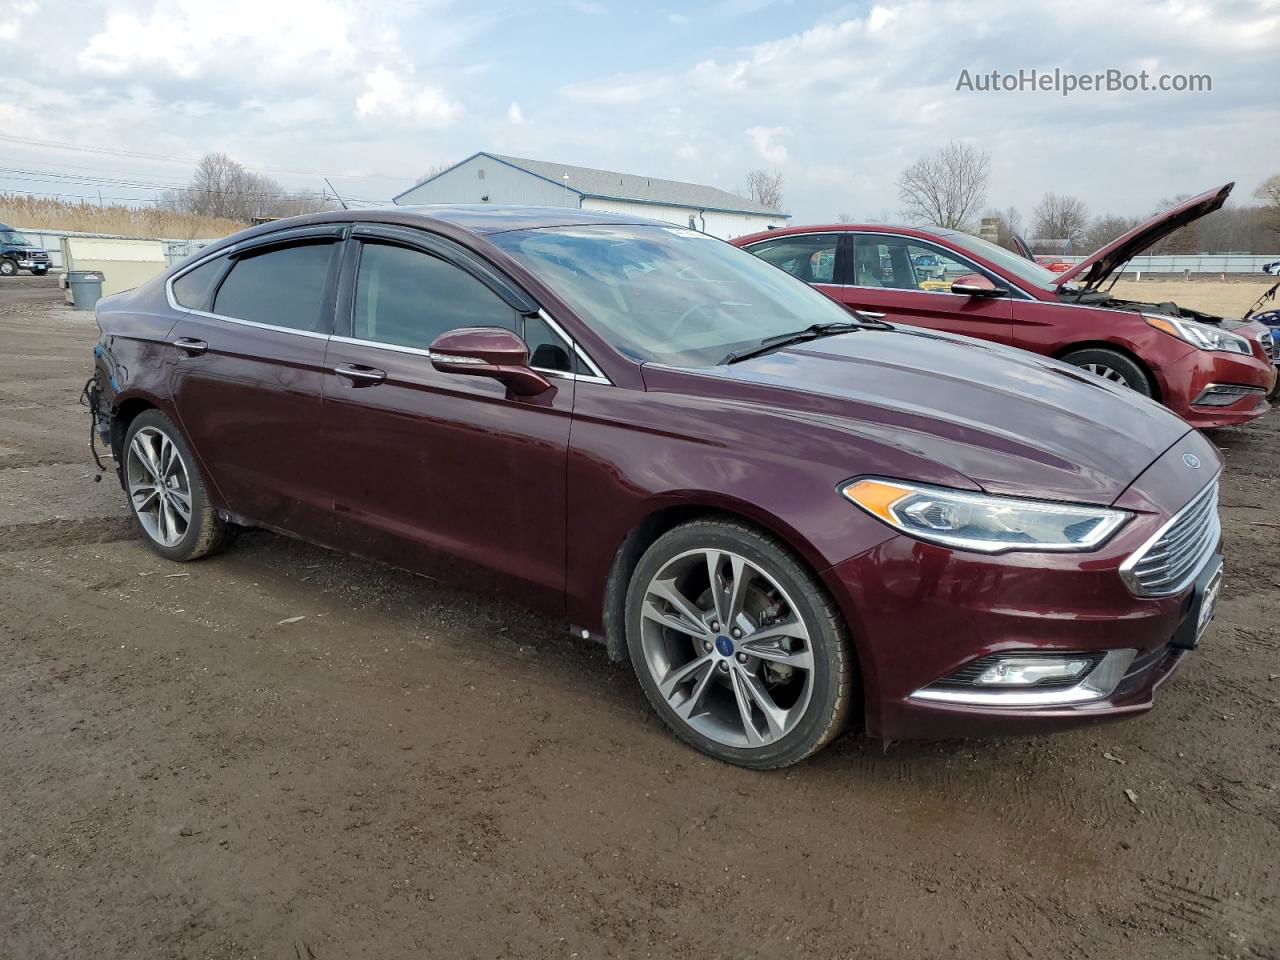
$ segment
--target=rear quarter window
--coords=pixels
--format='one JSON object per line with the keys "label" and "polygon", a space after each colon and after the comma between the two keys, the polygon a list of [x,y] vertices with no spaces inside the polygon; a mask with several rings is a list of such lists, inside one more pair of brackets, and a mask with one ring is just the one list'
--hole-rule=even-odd
{"label": "rear quarter window", "polygon": [[209,311],[215,286],[226,265],[226,258],[216,258],[181,275],[173,281],[172,288],[175,301],[181,306],[191,310]]}

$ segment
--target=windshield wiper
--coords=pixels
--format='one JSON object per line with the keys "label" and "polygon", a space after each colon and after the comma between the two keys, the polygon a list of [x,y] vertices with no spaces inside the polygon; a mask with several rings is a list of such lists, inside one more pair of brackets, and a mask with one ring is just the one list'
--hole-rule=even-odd
{"label": "windshield wiper", "polygon": [[[797,331],[780,334],[763,339],[756,346],[740,351],[731,352],[722,359],[721,364],[732,364],[795,344],[872,327],[872,322],[819,322]],[[881,327],[877,322],[875,328],[891,328],[887,323]]]}

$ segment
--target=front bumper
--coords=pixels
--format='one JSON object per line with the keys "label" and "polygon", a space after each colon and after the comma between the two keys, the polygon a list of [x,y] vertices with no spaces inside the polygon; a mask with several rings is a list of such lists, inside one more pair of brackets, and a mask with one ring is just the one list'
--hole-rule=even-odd
{"label": "front bumper", "polygon": [[[1195,584],[1167,597],[1135,597],[1120,575],[1121,564],[1212,478],[1217,457],[1202,436],[1193,431],[1164,455],[1115,504],[1134,512],[1134,518],[1101,550],[1082,554],[1012,553],[992,556],[953,550],[899,535],[826,571],[824,578],[848,618],[861,666],[867,733],[885,740],[1035,734],[1143,712],[1152,707],[1154,692],[1182,661],[1184,650],[1170,642],[1187,634],[1188,619],[1197,617]],[[985,656],[1013,652],[1098,653],[1117,666],[1105,693],[1090,697],[1015,698],[981,705],[919,696],[920,692]],[[1185,453],[1196,453],[1208,469],[1176,468]]]}
{"label": "front bumper", "polygon": [[[1277,369],[1269,358],[1212,351],[1193,350],[1161,371],[1166,405],[1189,423],[1199,428],[1209,428],[1246,423],[1266,413],[1270,408],[1267,398],[1276,385]],[[1211,405],[1196,402],[1200,399],[1213,396],[1216,384],[1255,388],[1227,405]]]}

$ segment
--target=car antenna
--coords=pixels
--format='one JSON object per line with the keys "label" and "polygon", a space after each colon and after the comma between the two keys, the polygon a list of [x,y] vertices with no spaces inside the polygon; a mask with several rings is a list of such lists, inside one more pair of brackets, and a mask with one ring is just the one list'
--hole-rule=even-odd
{"label": "car antenna", "polygon": [[348,210],[349,208],[346,202],[340,196],[327,177],[323,178],[329,189],[333,191],[335,197],[341,205],[343,210]]}

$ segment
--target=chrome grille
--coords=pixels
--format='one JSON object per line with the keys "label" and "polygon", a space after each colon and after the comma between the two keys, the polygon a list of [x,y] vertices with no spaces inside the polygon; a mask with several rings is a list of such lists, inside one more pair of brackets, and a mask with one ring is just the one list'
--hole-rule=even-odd
{"label": "chrome grille", "polygon": [[1134,593],[1145,596],[1167,596],[1180,592],[1192,582],[1217,545],[1221,530],[1218,512],[1218,483],[1216,479],[1199,493],[1121,566],[1121,573]]}
{"label": "chrome grille", "polygon": [[1270,331],[1265,331],[1259,335],[1259,341],[1263,348],[1264,352],[1271,358],[1274,363],[1280,365],[1280,341],[1276,340],[1274,332]]}

